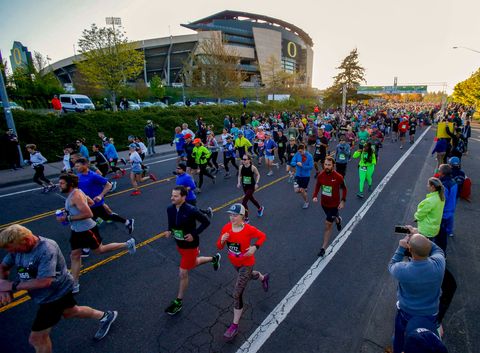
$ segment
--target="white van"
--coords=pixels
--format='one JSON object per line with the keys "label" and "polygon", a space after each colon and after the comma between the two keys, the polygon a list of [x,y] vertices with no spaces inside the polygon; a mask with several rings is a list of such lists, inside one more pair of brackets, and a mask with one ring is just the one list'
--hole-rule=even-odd
{"label": "white van", "polygon": [[77,94],[61,94],[59,98],[61,102],[63,112],[84,112],[87,110],[96,110],[94,105],[88,96]]}

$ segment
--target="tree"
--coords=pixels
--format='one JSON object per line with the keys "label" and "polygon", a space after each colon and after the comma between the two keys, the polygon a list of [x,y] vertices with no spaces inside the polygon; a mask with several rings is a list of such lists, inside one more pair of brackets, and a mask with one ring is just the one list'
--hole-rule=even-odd
{"label": "tree", "polygon": [[150,89],[151,93],[154,98],[159,99],[165,96],[165,88],[163,84],[163,82],[159,76],[155,75],[154,75],[150,81]]}
{"label": "tree", "polygon": [[279,61],[276,56],[272,55],[267,60],[261,67],[262,75],[262,82],[273,95],[276,93],[285,92],[287,91],[291,93],[296,85],[296,82],[301,73],[292,73],[286,72]]}
{"label": "tree", "polygon": [[219,101],[240,86],[244,79],[244,75],[238,68],[239,58],[235,50],[227,46],[220,34],[215,34],[212,38],[201,41],[195,53],[191,54],[188,60],[185,64],[184,74],[186,82],[190,82],[193,88],[208,89]]}
{"label": "tree", "polygon": [[359,63],[358,52],[355,47],[336,69],[341,71],[337,75],[333,77],[334,80],[333,85],[326,89],[324,98],[324,102],[328,107],[333,105],[337,106],[341,105],[342,99],[342,91],[344,84],[347,89],[347,99],[365,99],[365,95],[356,95],[357,88],[362,82],[366,83],[365,76],[365,70]]}
{"label": "tree", "polygon": [[118,94],[126,84],[127,80],[136,80],[144,68],[144,53],[136,50],[134,44],[129,42],[124,32],[116,28],[99,28],[96,24],[92,24],[90,29],[86,29],[82,32],[82,36],[78,42],[80,49],[81,59],[76,62],[77,68],[86,80],[95,86],[104,89],[110,93],[113,104],[114,110],[116,110],[116,99]]}
{"label": "tree", "polygon": [[467,79],[456,84],[454,88],[453,95],[453,101],[459,103],[469,106],[480,106],[480,69],[479,69],[474,73]]}

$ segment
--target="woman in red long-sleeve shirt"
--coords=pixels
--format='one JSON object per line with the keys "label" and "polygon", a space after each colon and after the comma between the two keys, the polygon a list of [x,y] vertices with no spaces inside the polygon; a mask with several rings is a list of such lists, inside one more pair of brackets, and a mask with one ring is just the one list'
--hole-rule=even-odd
{"label": "woman in red long-sleeve shirt", "polygon": [[[252,270],[255,262],[254,254],[266,239],[266,235],[256,228],[244,222],[245,216],[245,207],[238,203],[231,206],[228,212],[230,215],[230,222],[223,227],[217,242],[218,249],[223,249],[226,245],[228,252],[228,258],[238,273],[237,279],[233,293],[234,301],[234,315],[233,322],[224,334],[225,339],[230,340],[234,338],[238,332],[238,324],[243,311],[243,293],[250,279],[261,281],[264,291],[267,292],[269,287],[269,275]],[[253,239],[257,239],[253,245],[251,243]]]}

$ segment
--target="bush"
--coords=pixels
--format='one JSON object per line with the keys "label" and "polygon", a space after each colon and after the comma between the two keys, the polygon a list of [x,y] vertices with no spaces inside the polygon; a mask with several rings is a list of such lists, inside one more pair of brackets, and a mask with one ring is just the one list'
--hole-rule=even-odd
{"label": "bush", "polygon": [[[237,120],[244,111],[248,113],[257,112],[267,112],[287,110],[293,111],[299,109],[299,105],[292,101],[259,105],[248,105],[245,110],[242,105],[221,106],[199,106],[180,108],[174,107],[164,108],[149,108],[138,111],[119,112],[101,111],[96,111],[84,113],[70,113],[57,116],[51,113],[47,114],[40,114],[27,111],[13,111],[14,118],[18,134],[22,147],[28,143],[34,143],[46,158],[50,161],[59,160],[63,154],[63,147],[68,143],[73,143],[78,138],[85,138],[87,147],[100,142],[97,132],[104,131],[106,136],[114,138],[117,150],[127,150],[127,135],[134,135],[145,138],[144,129],[147,120],[151,120],[160,127],[157,131],[157,144],[164,144],[172,141],[175,127],[187,122],[192,131],[196,131],[194,120],[201,115],[207,124],[213,124],[215,133],[222,132],[224,116],[228,114]],[[6,130],[5,119],[0,114],[0,130]],[[305,108],[312,112],[313,103]],[[302,101],[302,106],[307,104]]]}

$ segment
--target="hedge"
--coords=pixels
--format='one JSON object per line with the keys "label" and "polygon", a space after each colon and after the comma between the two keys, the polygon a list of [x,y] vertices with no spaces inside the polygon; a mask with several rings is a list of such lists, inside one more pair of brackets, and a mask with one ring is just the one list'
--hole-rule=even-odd
{"label": "hedge", "polygon": [[[242,105],[220,106],[199,106],[180,108],[174,107],[164,108],[149,108],[138,111],[119,112],[97,111],[82,113],[70,113],[59,116],[52,114],[40,114],[27,111],[13,111],[14,118],[20,142],[23,146],[28,143],[34,143],[46,158],[51,161],[58,160],[58,156],[63,155],[63,147],[68,143],[73,143],[78,138],[85,138],[87,147],[99,142],[97,131],[104,131],[107,136],[114,138],[117,150],[126,150],[128,134],[144,137],[144,129],[147,120],[151,120],[160,127],[157,131],[157,144],[169,143],[172,139],[175,127],[185,122],[195,131],[194,120],[201,115],[207,124],[213,124],[215,133],[221,132],[224,116],[228,114],[238,120],[242,113],[282,111],[283,110],[296,110],[300,108],[297,103],[289,101],[270,104],[248,106],[245,110]],[[0,114],[0,130],[6,130],[6,124],[2,114]],[[313,103],[305,109],[313,111]]]}

